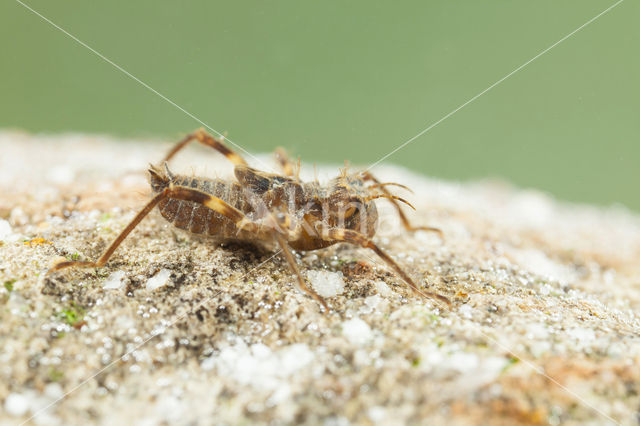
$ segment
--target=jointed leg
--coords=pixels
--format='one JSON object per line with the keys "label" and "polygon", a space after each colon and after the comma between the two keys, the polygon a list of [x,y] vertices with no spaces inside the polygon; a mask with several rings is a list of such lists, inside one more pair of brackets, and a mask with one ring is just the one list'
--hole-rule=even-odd
{"label": "jointed leg", "polygon": [[194,202],[205,206],[221,214],[234,222],[237,228],[256,233],[257,239],[260,232],[272,232],[282,249],[289,266],[296,275],[300,288],[318,301],[328,313],[329,309],[324,300],[304,282],[293,256],[285,239],[274,224],[259,224],[250,220],[239,210],[219,198],[198,190],[187,187],[171,185],[153,198],[145,206],[109,246],[97,261],[67,261],[61,262],[52,267],[50,271],[55,271],[70,267],[99,267],[104,266],[121,243],[151,210],[163,199],[168,198]]}
{"label": "jointed leg", "polygon": [[147,204],[135,217],[110,245],[96,262],[83,261],[67,261],[61,262],[52,267],[50,271],[54,271],[70,267],[100,267],[106,264],[110,257],[128,235],[153,208],[161,201],[166,198],[170,198],[196,202],[205,206],[223,215],[231,220],[241,229],[245,229],[257,232],[259,227],[254,223],[248,220],[242,212],[220,199],[211,195],[191,188],[179,186],[170,186],[158,194],[151,200]]}
{"label": "jointed leg", "polygon": [[371,249],[390,266],[391,266],[394,270],[415,293],[424,297],[432,298],[450,305],[450,301],[444,296],[431,292],[425,291],[420,289],[403,269],[387,254],[372,241],[364,235],[355,231],[351,230],[335,228],[325,228],[320,230],[322,238],[329,241],[337,241],[346,242],[358,245],[362,247]]}
{"label": "jointed leg", "polygon": [[285,238],[278,232],[274,232],[274,235],[277,241],[283,252],[284,256],[288,263],[292,272],[296,275],[299,287],[308,294],[321,304],[327,313],[329,309],[323,298],[316,293],[312,288],[307,285],[304,279],[301,274],[294,257],[291,251]]}
{"label": "jointed leg", "polygon": [[186,136],[173,147],[162,161],[163,162],[167,162],[191,141],[195,140],[218,151],[219,152],[235,165],[247,165],[246,161],[238,154],[229,148],[220,140],[216,139],[205,131],[205,130],[201,128]]}
{"label": "jointed leg", "polygon": [[166,198],[169,190],[167,189],[158,194],[151,200],[145,206],[135,217],[102,254],[98,260],[94,262],[84,261],[70,261],[60,262],[53,266],[50,271],[54,271],[69,267],[75,267],[79,266],[84,267],[101,267],[107,262],[113,253],[127,236],[152,209],[162,200]]}
{"label": "jointed leg", "polygon": [[285,175],[291,177],[297,177],[299,181],[300,165],[298,161],[298,165],[297,174],[294,167],[294,163],[292,163],[284,149],[279,146],[274,152],[276,159],[278,162]]}
{"label": "jointed leg", "polygon": [[[437,232],[442,238],[442,231],[438,228],[422,226],[412,226],[408,219],[402,210],[398,202],[392,198],[389,198],[390,202],[394,205],[403,225],[406,230],[411,231],[423,230],[426,231]],[[376,183],[373,185],[386,195],[392,195],[384,186],[384,184],[382,184],[369,172],[365,171],[363,174],[364,179]]]}

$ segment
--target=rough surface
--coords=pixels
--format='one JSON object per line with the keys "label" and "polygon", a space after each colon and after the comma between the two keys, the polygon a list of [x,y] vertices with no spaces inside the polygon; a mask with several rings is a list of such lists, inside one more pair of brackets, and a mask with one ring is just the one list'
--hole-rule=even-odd
{"label": "rough surface", "polygon": [[[640,218],[620,208],[603,209],[559,203],[542,194],[489,182],[464,185],[427,179],[393,167],[380,167],[380,178],[408,184],[416,194],[405,194],[418,208],[409,214],[416,224],[438,226],[444,231],[444,242],[436,234],[404,232],[388,205],[379,202],[382,220],[376,241],[396,258],[420,284],[453,300],[451,310],[414,296],[372,253],[345,244],[298,256],[308,278],[324,290],[334,311],[322,316],[315,301],[297,291],[284,259],[247,246],[220,246],[173,229],[155,212],[141,223],[105,268],[45,274],[48,267],[59,258],[95,259],[147,200],[146,165],[161,158],[167,145],[82,136],[47,137],[5,132],[0,134],[0,424],[18,424],[30,418],[36,424],[125,423],[156,424],[164,421],[187,424],[272,422],[337,425],[386,423],[472,424],[476,423],[637,424],[640,414],[640,317]],[[232,168],[218,155],[192,146],[175,162],[177,171],[228,176]],[[320,168],[320,178],[335,169]]]}

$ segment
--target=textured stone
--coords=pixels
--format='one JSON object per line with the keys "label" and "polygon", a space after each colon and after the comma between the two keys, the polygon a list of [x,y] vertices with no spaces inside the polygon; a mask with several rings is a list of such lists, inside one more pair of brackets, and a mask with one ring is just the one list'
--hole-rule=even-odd
{"label": "textured stone", "polygon": [[[328,299],[333,311],[323,316],[316,301],[298,292],[285,260],[265,251],[242,246],[221,246],[172,228],[155,212],[144,220],[103,268],[67,271],[46,275],[47,268],[61,258],[95,259],[143,205],[149,193],[144,172],[149,162],[159,161],[168,145],[79,135],[49,137],[7,132],[0,134],[0,392],[2,423],[24,420],[37,413],[39,422],[75,424],[91,419],[98,423],[245,423],[252,422],[368,424],[374,422],[443,424],[518,423],[582,424],[586,422],[636,424],[640,402],[640,261],[640,218],[620,208],[599,208],[560,203],[541,193],[492,182],[458,184],[425,178],[396,167],[382,166],[376,172],[382,180],[406,183],[416,194],[404,194],[418,209],[407,213],[416,224],[441,227],[444,239],[430,232],[407,233],[388,204],[380,200],[381,225],[375,241],[399,261],[419,284],[450,298],[454,305],[447,310],[430,300],[418,299],[373,253],[346,244],[300,255],[301,270],[341,273],[342,265],[359,262],[345,278],[345,288]],[[179,172],[231,176],[231,166],[217,154],[195,146],[180,155],[173,168]],[[336,174],[338,167],[320,167],[320,178]],[[303,177],[313,176],[313,167],[303,168]],[[272,165],[269,155],[258,159]]]}

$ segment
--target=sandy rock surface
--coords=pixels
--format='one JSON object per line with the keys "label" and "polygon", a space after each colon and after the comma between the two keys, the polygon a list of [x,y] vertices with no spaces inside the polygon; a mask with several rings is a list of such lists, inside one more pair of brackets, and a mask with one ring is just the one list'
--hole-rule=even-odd
{"label": "sandy rock surface", "polygon": [[[408,213],[415,224],[441,227],[445,240],[432,233],[404,231],[389,204],[380,199],[381,224],[375,239],[422,285],[453,300],[451,309],[413,295],[372,252],[345,244],[299,255],[300,266],[315,289],[326,297],[333,311],[323,316],[316,301],[297,291],[284,258],[246,246],[216,244],[170,227],[156,211],[143,221],[104,268],[72,270],[46,275],[47,268],[59,259],[95,259],[150,197],[145,172],[148,163],[158,161],[170,145],[74,135],[50,137],[4,132],[0,138],[0,424],[76,424],[83,422],[104,424],[319,423],[329,425],[366,424],[532,424],[637,424],[640,414],[640,217],[621,209],[566,205],[537,192],[517,190],[501,183],[459,184],[432,180],[389,165],[376,170],[382,180],[406,183],[416,194],[397,193],[413,202],[418,211]],[[231,176],[231,166],[217,154],[195,146],[180,154],[173,168],[180,173]],[[318,168],[321,181],[337,173],[337,168]],[[272,166],[271,156],[258,156],[258,160]],[[303,177],[314,176],[310,165],[303,170]]]}

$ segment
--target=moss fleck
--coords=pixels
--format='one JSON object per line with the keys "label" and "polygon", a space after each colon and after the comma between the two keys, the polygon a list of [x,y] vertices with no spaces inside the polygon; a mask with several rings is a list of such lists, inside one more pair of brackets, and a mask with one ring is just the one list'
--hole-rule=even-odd
{"label": "moss fleck", "polygon": [[67,324],[75,328],[77,328],[84,324],[85,310],[77,304],[72,302],[70,306],[62,311],[58,314],[61,319]]}
{"label": "moss fleck", "polygon": [[57,382],[61,380],[63,378],[64,374],[63,372],[52,367],[49,371],[48,373],[48,377],[51,382]]}
{"label": "moss fleck", "polygon": [[515,365],[520,361],[519,358],[518,358],[514,356],[510,356],[508,359],[507,363],[503,368],[501,372],[504,373],[508,370],[513,366]]}
{"label": "moss fleck", "polygon": [[14,283],[18,280],[16,279],[9,279],[11,280],[6,280],[4,283],[4,287],[8,292],[12,292],[14,289]]}

